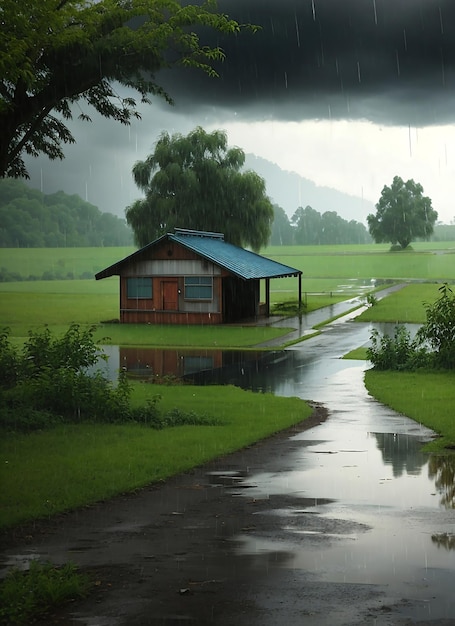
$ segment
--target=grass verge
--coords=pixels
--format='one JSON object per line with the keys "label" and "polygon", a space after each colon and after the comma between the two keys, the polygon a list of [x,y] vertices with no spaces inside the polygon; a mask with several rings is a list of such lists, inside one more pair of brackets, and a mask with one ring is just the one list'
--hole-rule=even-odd
{"label": "grass verge", "polygon": [[443,452],[445,448],[455,449],[455,421],[454,417],[455,395],[455,372],[416,372],[378,371],[371,369],[365,372],[365,385],[370,394],[382,403],[424,425],[437,432],[440,437],[425,446],[426,452]]}
{"label": "grass verge", "polygon": [[442,284],[432,283],[425,283],[423,284],[411,284],[398,291],[394,292],[367,309],[355,319],[359,322],[387,322],[399,324],[400,323],[418,323],[422,324],[426,321],[425,302],[434,302],[440,295],[438,290]]}
{"label": "grass verge", "polygon": [[220,419],[222,426],[184,426],[157,431],[140,425],[106,425],[86,424],[61,426],[51,430],[27,435],[13,434],[2,438],[0,445],[1,462],[0,527],[4,528],[34,519],[43,518],[149,484],[187,470],[224,454],[235,451],[304,420],[312,413],[312,408],[299,398],[285,398],[245,391],[232,386],[166,386],[134,383],[133,402],[140,405],[157,394],[162,396],[161,405],[165,411],[175,407]]}

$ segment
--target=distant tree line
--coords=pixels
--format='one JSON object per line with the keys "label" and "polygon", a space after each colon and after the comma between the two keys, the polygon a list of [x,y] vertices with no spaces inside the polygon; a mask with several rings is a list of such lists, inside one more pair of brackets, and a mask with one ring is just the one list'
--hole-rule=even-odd
{"label": "distant tree line", "polygon": [[430,238],[434,241],[448,241],[452,242],[455,241],[455,223],[447,224],[442,224],[444,223],[439,224],[437,223],[434,228],[433,236]]}
{"label": "distant tree line", "polygon": [[24,182],[11,179],[1,179],[0,184],[0,247],[95,247],[128,246],[133,244],[133,235],[125,220],[110,213],[103,213],[95,206],[83,200],[77,195],[68,195],[61,191],[47,195],[37,190],[29,188]]}
{"label": "distant tree line", "polygon": [[348,221],[339,216],[335,211],[327,211],[321,214],[310,206],[299,207],[290,219],[281,207],[274,205],[274,221],[272,226],[271,245],[288,245],[359,244],[370,243],[372,239],[364,224],[353,220]]}

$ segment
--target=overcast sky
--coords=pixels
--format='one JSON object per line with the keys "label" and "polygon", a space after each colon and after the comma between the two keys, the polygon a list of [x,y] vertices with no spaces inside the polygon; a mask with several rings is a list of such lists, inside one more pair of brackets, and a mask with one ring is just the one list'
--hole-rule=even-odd
{"label": "overcast sky", "polygon": [[199,124],[207,130],[226,129],[229,142],[316,182],[376,202],[384,185],[390,185],[395,174],[421,183],[443,222],[454,219],[455,139],[455,0],[219,0],[219,9],[240,22],[262,25],[260,32],[202,41],[222,45],[227,59],[218,69],[221,78],[212,80],[193,70],[172,70],[157,77],[175,100],[173,108],[158,100],[142,111],[143,119],[126,128],[93,115],[93,124],[76,123],[72,126],[78,145],[66,148],[67,158],[61,163],[49,163],[46,157],[28,161],[33,185],[48,193],[58,189],[78,194],[104,209],[122,216],[125,207],[140,195],[132,182],[131,171],[134,161],[147,157],[162,131],[187,133]]}

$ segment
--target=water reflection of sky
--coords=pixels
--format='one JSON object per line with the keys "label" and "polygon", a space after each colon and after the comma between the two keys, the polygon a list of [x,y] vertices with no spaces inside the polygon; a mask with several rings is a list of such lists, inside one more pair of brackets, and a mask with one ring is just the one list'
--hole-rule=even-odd
{"label": "water reflection of sky", "polygon": [[[399,507],[403,509],[421,507],[436,509],[441,506],[438,490],[435,485],[434,478],[430,478],[428,468],[428,457],[420,452],[416,438],[406,435],[395,435],[388,433],[389,438],[397,442],[397,455],[394,457],[390,448],[385,463],[383,451],[378,446],[378,436],[384,433],[363,433],[339,442],[334,439],[313,441],[310,446],[305,446],[298,455],[295,451],[288,463],[293,467],[286,472],[255,474],[253,480],[255,487],[249,490],[249,495],[261,497],[285,492],[307,498],[322,499],[335,499],[341,501],[348,506],[374,504],[374,507]],[[331,429],[330,425],[322,424],[319,434],[324,437],[324,430]],[[406,456],[402,454],[403,446],[407,451]],[[304,440],[304,434],[299,437]],[[411,454],[412,448],[415,454]]]}

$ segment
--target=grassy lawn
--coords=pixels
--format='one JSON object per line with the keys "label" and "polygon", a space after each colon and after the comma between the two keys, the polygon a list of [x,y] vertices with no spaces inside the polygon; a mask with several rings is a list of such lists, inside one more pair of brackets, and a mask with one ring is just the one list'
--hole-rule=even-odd
{"label": "grassy lawn", "polygon": [[400,290],[391,294],[373,306],[369,308],[357,317],[355,321],[364,322],[418,323],[421,324],[425,322],[426,317],[424,304],[434,302],[439,296],[439,284],[431,283],[433,284],[411,284]]}
{"label": "grassy lawn", "polygon": [[382,403],[426,426],[442,436],[425,447],[426,451],[442,451],[445,446],[455,447],[455,372],[405,372],[368,370],[365,374],[365,384],[370,394]]}
{"label": "grassy lawn", "polygon": [[27,435],[10,435],[1,439],[0,489],[0,527],[8,526],[73,508],[143,486],[199,465],[209,460],[243,447],[304,420],[313,410],[301,399],[276,397],[270,394],[258,394],[233,387],[162,386],[136,383],[133,402],[140,404],[157,394],[162,396],[161,406],[165,409],[176,407],[219,418],[223,424],[218,426],[185,426],[157,431],[140,425],[66,425],[50,430]]}

